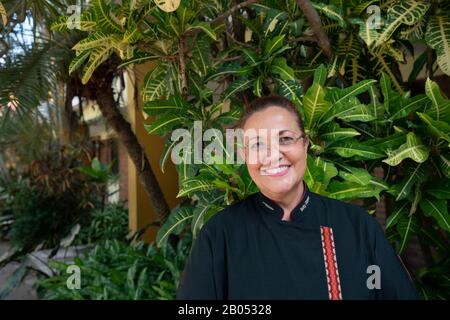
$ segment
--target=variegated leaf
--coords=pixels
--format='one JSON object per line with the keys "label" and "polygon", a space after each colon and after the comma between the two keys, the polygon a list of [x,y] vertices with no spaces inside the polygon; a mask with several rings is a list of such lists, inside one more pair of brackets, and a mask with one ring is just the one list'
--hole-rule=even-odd
{"label": "variegated leaf", "polygon": [[402,145],[396,150],[388,153],[388,158],[382,161],[386,163],[391,166],[396,166],[405,159],[410,158],[416,162],[421,163],[425,162],[428,158],[429,154],[429,149],[424,145],[422,143],[419,137],[412,132],[409,132],[406,137],[406,142]]}

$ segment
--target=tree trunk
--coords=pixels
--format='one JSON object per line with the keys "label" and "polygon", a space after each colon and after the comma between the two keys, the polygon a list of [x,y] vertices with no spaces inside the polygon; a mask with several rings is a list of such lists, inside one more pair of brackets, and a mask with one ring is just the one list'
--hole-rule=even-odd
{"label": "tree trunk", "polygon": [[152,206],[154,210],[159,217],[160,221],[164,221],[171,211],[166,201],[143,148],[140,144],[128,121],[123,117],[113,96],[112,84],[117,68],[117,64],[113,58],[97,69],[90,81],[92,86],[95,91],[91,92],[108,124],[115,130],[121,143],[125,146],[129,155],[135,166],[140,180],[151,201]]}
{"label": "tree trunk", "polygon": [[332,51],[330,42],[327,35],[323,29],[320,17],[318,13],[309,0],[296,0],[298,6],[302,11],[307,19],[314,34],[317,40],[317,43],[327,57],[330,58],[332,57]]}

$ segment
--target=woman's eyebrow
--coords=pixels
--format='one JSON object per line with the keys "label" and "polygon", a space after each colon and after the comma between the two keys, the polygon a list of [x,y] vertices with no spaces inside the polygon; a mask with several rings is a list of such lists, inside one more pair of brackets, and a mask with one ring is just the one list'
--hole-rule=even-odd
{"label": "woman's eyebrow", "polygon": [[250,138],[249,138],[248,142],[249,140],[249,142],[256,139],[260,139],[262,137],[258,136],[254,136]]}
{"label": "woman's eyebrow", "polygon": [[285,130],[280,130],[279,133],[280,135],[284,133],[296,133],[294,131],[287,129],[283,129]]}
{"label": "woman's eyebrow", "polygon": [[[294,131],[287,129],[282,129],[284,130],[279,130],[276,132],[280,135],[284,133],[295,133]],[[256,139],[267,138],[267,136],[265,135],[261,136],[257,135],[259,136],[254,136],[250,137],[248,141],[250,142],[251,141]]]}

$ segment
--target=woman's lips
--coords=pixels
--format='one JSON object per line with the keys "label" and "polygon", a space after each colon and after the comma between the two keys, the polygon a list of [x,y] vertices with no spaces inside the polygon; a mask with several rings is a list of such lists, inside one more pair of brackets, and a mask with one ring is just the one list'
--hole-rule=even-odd
{"label": "woman's lips", "polygon": [[290,166],[291,165],[283,165],[276,168],[266,169],[261,169],[261,174],[273,177],[276,177],[283,176],[288,173]]}

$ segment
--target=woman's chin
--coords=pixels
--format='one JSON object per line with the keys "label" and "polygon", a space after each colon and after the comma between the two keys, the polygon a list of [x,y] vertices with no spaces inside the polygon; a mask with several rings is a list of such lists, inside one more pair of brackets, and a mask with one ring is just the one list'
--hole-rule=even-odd
{"label": "woman's chin", "polygon": [[293,186],[289,183],[290,184],[278,182],[273,182],[268,184],[267,184],[265,189],[269,192],[273,194],[285,194],[290,192],[291,190],[292,192]]}

